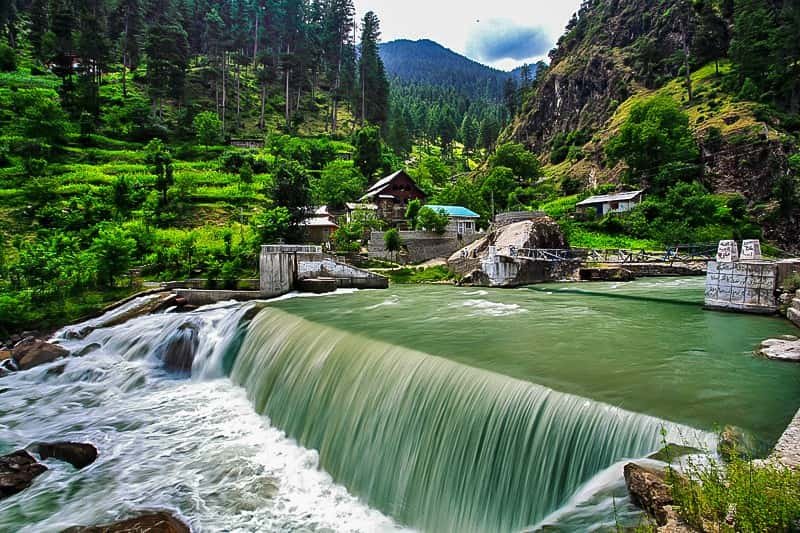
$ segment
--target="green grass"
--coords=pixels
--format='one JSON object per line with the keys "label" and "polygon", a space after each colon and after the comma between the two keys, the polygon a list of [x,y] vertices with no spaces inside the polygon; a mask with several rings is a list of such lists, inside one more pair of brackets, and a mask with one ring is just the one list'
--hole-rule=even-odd
{"label": "green grass", "polygon": [[384,272],[390,279],[392,283],[403,284],[411,284],[434,283],[448,281],[452,281],[456,279],[456,275],[445,266],[437,266],[428,268],[416,268],[408,267]]}
{"label": "green grass", "polygon": [[579,227],[574,227],[569,229],[568,234],[569,245],[574,248],[613,249],[643,250],[650,251],[663,250],[663,245],[656,241],[644,239],[640,239],[624,236],[610,235],[588,231]]}
{"label": "green grass", "polygon": [[719,532],[752,531],[788,532],[794,531],[800,518],[800,472],[770,463],[758,465],[749,460],[735,459],[727,465],[711,461],[707,465],[690,462],[684,472],[686,477],[670,476],[673,495],[681,516],[687,523],[701,531],[707,531],[710,527]]}

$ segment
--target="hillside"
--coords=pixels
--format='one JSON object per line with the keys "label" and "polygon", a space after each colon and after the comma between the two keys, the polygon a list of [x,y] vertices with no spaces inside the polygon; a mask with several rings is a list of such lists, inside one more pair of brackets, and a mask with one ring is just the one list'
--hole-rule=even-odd
{"label": "hillside", "polygon": [[513,74],[494,69],[465,57],[430,40],[411,41],[406,39],[380,44],[380,53],[389,76],[394,77],[404,84],[417,84],[447,87],[474,99],[484,99],[498,102],[502,100],[504,85],[508,79],[513,79]]}
{"label": "hillside", "polygon": [[[647,185],[662,168],[632,169],[626,162],[609,157],[609,145],[636,106],[659,96],[674,101],[688,118],[688,125],[697,147],[697,157],[684,162],[696,169],[680,180],[697,180],[713,194],[743,194],[752,219],[763,228],[763,237],[786,249],[800,246],[797,228],[797,193],[783,184],[798,173],[793,168],[800,130],[797,73],[783,67],[785,54],[796,58],[798,53],[790,35],[797,35],[797,7],[766,1],[726,2],[709,1],[690,4],[683,0],[666,0],[662,2],[595,0],[585,3],[551,54],[552,63],[503,136],[521,142],[547,163],[545,173],[559,183],[577,184],[586,191],[606,183]],[[783,186],[784,199],[777,197]]]}
{"label": "hillside", "polygon": [[[488,149],[493,145],[500,130],[508,123],[516,94],[521,84],[520,69],[510,72],[499,71],[470,59],[429,40],[398,40],[380,44],[380,54],[390,79],[392,116],[389,129],[389,141],[401,152],[409,151],[408,141],[440,144],[447,152],[452,141],[460,142],[469,151],[478,148]],[[535,66],[530,66],[531,77],[535,74]]]}

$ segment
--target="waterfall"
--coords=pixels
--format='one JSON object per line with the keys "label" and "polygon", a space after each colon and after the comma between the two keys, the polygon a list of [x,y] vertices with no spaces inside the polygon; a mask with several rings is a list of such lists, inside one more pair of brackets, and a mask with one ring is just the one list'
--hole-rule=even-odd
{"label": "waterfall", "polygon": [[401,347],[320,325],[269,307],[257,315],[249,325],[231,373],[233,381],[243,386],[256,409],[303,446],[320,451],[320,466],[364,501],[408,525],[431,531],[515,531],[536,523],[566,503],[579,487],[602,470],[623,459],[642,457],[660,448],[664,428],[670,441],[707,445],[707,435],[654,418]]}

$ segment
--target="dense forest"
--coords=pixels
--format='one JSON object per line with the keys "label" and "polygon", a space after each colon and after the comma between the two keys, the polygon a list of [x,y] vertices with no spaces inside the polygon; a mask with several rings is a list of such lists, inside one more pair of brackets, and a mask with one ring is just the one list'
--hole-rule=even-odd
{"label": "dense forest", "polygon": [[439,145],[449,154],[455,142],[460,143],[467,154],[479,149],[488,150],[493,146],[501,129],[505,127],[515,112],[521,93],[532,85],[539,65],[524,65],[512,72],[503,72],[473,61],[429,40],[412,41],[400,40],[380,45],[380,52],[390,79],[391,93],[391,118],[387,133],[390,144],[405,152],[411,140]]}
{"label": "dense forest", "polygon": [[[299,225],[310,205],[339,207],[360,197],[368,183],[404,166],[435,203],[462,205],[480,213],[484,227],[494,212],[510,209],[542,209],[558,219],[573,246],[651,248],[734,237],[757,237],[790,251],[798,248],[800,97],[799,49],[800,9],[796,2],[774,0],[666,0],[657,6],[645,1],[586,0],[550,55],[551,62],[500,75],[427,42],[433,58],[445,54],[441,70],[424,56],[412,71],[382,59],[379,18],[372,12],[357,20],[351,0],[2,0],[0,18],[0,331],[44,326],[79,316],[133,290],[134,277],[152,281],[196,277],[227,285],[255,275],[258,245],[299,238]],[[575,204],[588,195],[630,188],[644,188],[648,199],[631,213],[596,217],[575,214]],[[340,227],[332,243],[339,251],[356,251],[371,222]],[[244,140],[253,141],[249,148],[230,146]]]}

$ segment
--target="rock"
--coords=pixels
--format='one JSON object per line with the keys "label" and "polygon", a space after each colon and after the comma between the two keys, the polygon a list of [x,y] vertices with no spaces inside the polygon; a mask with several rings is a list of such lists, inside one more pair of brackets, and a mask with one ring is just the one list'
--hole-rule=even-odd
{"label": "rock", "polygon": [[[793,323],[800,328],[800,310],[794,307],[788,309],[787,314],[787,318]],[[800,306],[800,299],[793,299],[793,306]]]}
{"label": "rock", "polygon": [[581,268],[579,271],[579,278],[583,281],[622,281],[622,282],[635,280],[634,274],[629,270],[619,267],[599,267],[597,268]]}
{"label": "rock", "polygon": [[12,354],[11,350],[0,350],[0,362],[7,360],[12,358]]}
{"label": "rock", "polygon": [[0,457],[0,500],[11,496],[18,493],[27,488],[32,484],[34,479],[46,471],[47,467],[38,463],[29,453],[23,450],[19,450],[10,454]]}
{"label": "rock", "polygon": [[85,443],[61,442],[53,443],[36,443],[30,447],[31,451],[39,455],[43,461],[52,458],[69,463],[77,469],[81,469],[93,463],[96,459],[98,455],[98,451],[93,445]]}
{"label": "rock", "polygon": [[668,463],[669,463],[681,457],[689,455],[699,454],[703,452],[695,448],[672,443],[668,443],[665,447],[647,457],[647,459]]}
{"label": "rock", "polygon": [[[572,262],[542,261],[525,258],[519,251],[527,249],[565,249],[567,246],[564,235],[559,226],[552,218],[542,215],[532,220],[528,220],[500,227],[455,253],[447,261],[448,268],[462,277],[469,277],[471,284],[502,287],[511,287],[563,278],[565,266]],[[569,268],[569,274],[573,272],[574,268]]]}
{"label": "rock", "polygon": [[661,525],[666,524],[666,518],[663,507],[673,504],[673,500],[670,486],[666,483],[666,472],[642,466],[635,463],[627,463],[624,468],[624,476],[629,493],[634,504],[643,509]]}
{"label": "rock", "polygon": [[184,523],[167,512],[163,511],[159,511],[141,515],[137,517],[102,525],[85,527],[78,526],[65,529],[60,533],[190,533],[190,528]]}
{"label": "rock", "polygon": [[166,369],[174,372],[187,373],[191,371],[192,366],[199,341],[197,327],[193,324],[184,324],[164,343],[155,350],[163,362]]}
{"label": "rock", "polygon": [[717,449],[719,454],[722,459],[729,462],[736,457],[747,459],[755,457],[758,452],[758,447],[754,439],[750,435],[740,428],[733,426],[727,426],[720,432]]}
{"label": "rock", "polygon": [[762,342],[755,352],[757,356],[763,357],[774,360],[794,362],[800,362],[800,341],[796,337],[786,336],[786,337],[774,339],[768,339]]}
{"label": "rock", "polygon": [[13,358],[19,366],[19,370],[26,370],[42,364],[48,363],[68,355],[69,351],[58,345],[53,344],[40,340],[30,338],[22,341],[15,346],[12,351]]}
{"label": "rock", "polygon": [[102,346],[98,343],[92,343],[85,346],[73,355],[77,357],[83,357],[95,351]]}

